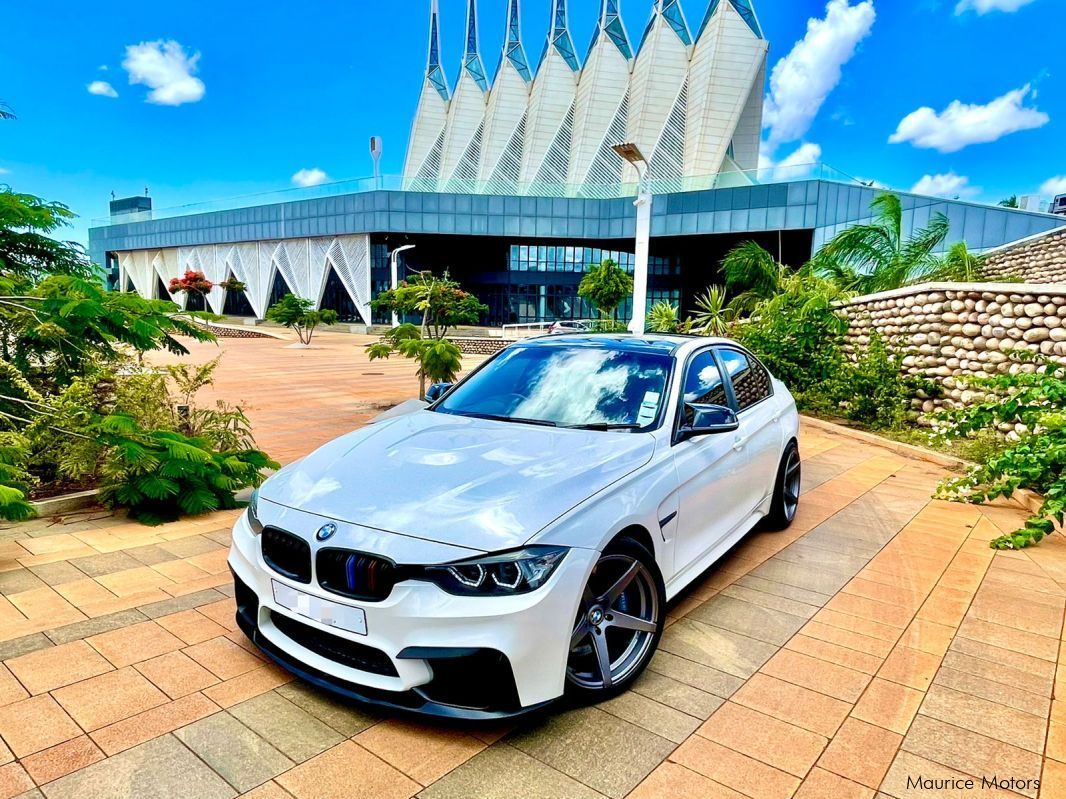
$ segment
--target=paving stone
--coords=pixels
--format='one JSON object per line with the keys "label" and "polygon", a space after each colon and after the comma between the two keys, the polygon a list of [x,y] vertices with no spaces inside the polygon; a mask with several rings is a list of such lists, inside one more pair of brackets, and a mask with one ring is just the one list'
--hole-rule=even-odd
{"label": "paving stone", "polygon": [[7,661],[6,665],[32,695],[38,694],[53,690],[112,670],[112,665],[84,641],[75,641],[67,644],[36,651]]}
{"label": "paving stone", "polygon": [[702,719],[690,715],[635,691],[627,691],[622,694],[598,705],[603,710],[670,741],[681,743],[698,727]]}
{"label": "paving stone", "polygon": [[0,662],[25,654],[53,646],[52,640],[42,633],[36,633],[5,641],[0,643]]}
{"label": "paving stone", "polygon": [[852,717],[847,719],[830,742],[819,761],[821,767],[873,789],[879,786],[894,758],[902,740],[902,735]]}
{"label": "paving stone", "polygon": [[776,559],[819,570],[823,569],[837,573],[851,575],[858,573],[868,562],[868,557],[852,554],[838,550],[809,545],[805,543],[805,539],[801,539],[775,554]]}
{"label": "paving stone", "polygon": [[861,785],[846,779],[834,773],[815,767],[807,776],[796,794],[794,799],[825,799],[829,797],[833,799],[871,799],[873,791]]}
{"label": "paving stone", "polygon": [[510,746],[498,744],[483,751],[418,794],[419,799],[514,799],[519,796],[528,799],[596,799],[604,795]]}
{"label": "paving stone", "polygon": [[149,618],[156,618],[189,609],[197,608],[220,600],[224,595],[215,589],[206,589],[170,599],[144,605],[139,607],[139,611]]}
{"label": "paving stone", "polygon": [[820,605],[813,605],[783,596],[776,595],[735,583],[722,589],[719,595],[745,601],[758,606],[786,613],[806,619],[810,619],[819,609]]}
{"label": "paving stone", "polygon": [[626,799],[662,799],[667,796],[671,799],[744,799],[743,795],[711,780],[706,777],[679,764],[667,761],[659,765]]}
{"label": "paving stone", "polygon": [[292,761],[268,742],[227,713],[218,713],[179,729],[174,735],[232,786],[241,792],[247,791],[271,779],[294,765]]}
{"label": "paving stone", "polygon": [[136,664],[135,668],[171,699],[176,699],[203,689],[219,682],[218,678],[180,651],[173,651]]}
{"label": "paving stone", "polygon": [[978,676],[943,667],[937,672],[936,683],[947,687],[1039,716],[1047,719],[1050,707],[1050,697],[1031,692]]}
{"label": "paving stone", "polygon": [[710,599],[688,614],[688,619],[717,627],[772,644],[781,645],[790,638],[805,622],[806,618],[781,611],[768,608],[729,596],[718,594]]}
{"label": "paving stone", "polygon": [[977,697],[934,684],[926,695],[921,710],[923,714],[998,740],[1010,743],[1036,753],[1042,753],[1047,725],[1046,719]]}
{"label": "paving stone", "polygon": [[670,761],[675,762],[747,796],[762,799],[791,799],[801,781],[794,776],[696,734],[670,754]]}
{"label": "paving stone", "polygon": [[951,643],[950,648],[951,652],[957,652],[995,665],[1027,672],[1039,679],[1046,685],[1055,679],[1055,664],[1040,658],[971,639],[956,637]]}
{"label": "paving stone", "polygon": [[648,668],[634,683],[631,690],[698,719],[706,719],[725,701],[720,697]]}
{"label": "paving stone", "polygon": [[763,673],[754,676],[732,697],[732,701],[828,738],[835,733],[852,708],[851,704],[797,685],[780,680]]}
{"label": "paving stone", "polygon": [[53,587],[85,578],[85,574],[64,560],[51,563],[43,564],[29,567],[32,572],[46,584]]}
{"label": "paving stone", "polygon": [[167,702],[168,697],[142,675],[131,667],[125,667],[55,690],[52,695],[83,729],[90,732],[123,719]]}
{"label": "paving stone", "polygon": [[69,562],[88,576],[94,578],[108,575],[117,572],[142,566],[144,565],[125,552],[117,551],[77,558]]}
{"label": "paving stone", "polygon": [[163,550],[169,552],[179,558],[188,558],[218,550],[220,547],[218,543],[199,535],[195,535],[167,542],[159,545]]}
{"label": "paving stone", "polygon": [[850,573],[844,574],[827,570],[814,569],[777,558],[771,558],[751,572],[753,576],[827,594],[835,594],[854,574]]}
{"label": "paving stone", "polygon": [[147,621],[89,637],[87,641],[117,667],[122,667],[143,661],[162,654],[182,648],[184,645],[182,641],[165,630],[153,621]]}
{"label": "paving stone", "polygon": [[762,667],[761,672],[785,681],[849,702],[856,702],[871,679],[870,675],[793,650],[782,648]]}
{"label": "paving stone", "polygon": [[[897,799],[964,799],[971,797],[983,799],[1017,799],[1019,795],[1012,792],[989,789],[980,789],[980,780],[976,780],[971,776],[959,771],[928,760],[906,751],[901,751],[894,761],[880,787],[885,796]],[[956,781],[952,784],[961,786],[955,789],[939,787],[929,788],[915,782],[920,779],[938,781]],[[966,780],[979,789],[962,787]]]}
{"label": "paving stone", "polygon": [[958,631],[960,637],[971,639],[1030,655],[1052,662],[1056,660],[1059,643],[1057,639],[1031,633],[1017,629],[987,622],[968,616],[963,622]]}
{"label": "paving stone", "polygon": [[362,747],[350,741],[346,741],[287,772],[277,779],[278,783],[297,799],[407,799],[418,790],[419,785]]}
{"label": "paving stone", "polygon": [[743,679],[695,661],[671,653],[660,647],[651,659],[648,669],[724,699],[730,697],[743,683]]}
{"label": "paving stone", "polygon": [[484,749],[487,744],[460,729],[402,719],[389,719],[373,726],[356,736],[354,741],[425,787],[462,764]]}
{"label": "paving stone", "polygon": [[507,739],[509,744],[606,795],[618,798],[625,796],[673,750],[675,745],[667,740],[594,707],[565,712],[551,717],[536,727],[516,732]]}
{"label": "paving stone", "polygon": [[177,797],[195,797],[199,799],[228,799],[236,793],[225,781],[173,736],[166,735],[72,773],[42,787],[47,799],[131,799],[173,799]]}
{"label": "paving stone", "polygon": [[277,693],[323,722],[345,737],[350,737],[360,732],[378,721],[378,716],[364,708],[341,702],[308,684],[294,681],[281,686],[275,689]]}
{"label": "paving stone", "polygon": [[126,554],[138,561],[140,564],[151,566],[177,559],[177,556],[165,550],[161,547],[157,545],[146,545],[125,550]]}
{"label": "paving stone", "polygon": [[747,574],[737,580],[735,586],[747,588],[771,595],[794,600],[815,607],[820,608],[832,598],[831,594],[817,592],[770,580],[750,574]]}
{"label": "paving stone", "polygon": [[0,709],[0,735],[14,754],[20,758],[51,747],[80,735],[81,731],[60,705],[49,695],[44,694],[15,702]]}
{"label": "paving stone", "polygon": [[87,638],[102,633],[127,627],[145,621],[146,617],[137,610],[130,609],[73,623],[47,631],[46,635],[57,645]]}
{"label": "paving stone", "polygon": [[[903,749],[926,759],[966,773],[978,778],[988,776],[1009,776],[1027,780],[1039,780],[1042,760],[1040,755],[927,716],[918,714],[902,744]],[[1027,796],[1036,797],[1037,790],[1033,789],[1019,791]]]}
{"label": "paving stone", "polygon": [[749,677],[778,650],[775,645],[685,618],[678,621],[666,629],[660,641],[660,649],[744,679]]}
{"label": "paving stone", "polygon": [[953,649],[946,653],[942,662],[942,668],[951,669],[1008,685],[1043,696],[1050,695],[1053,682],[1053,674],[1049,673],[1043,675],[976,657],[957,651]]}
{"label": "paving stone", "polygon": [[699,728],[699,735],[760,761],[801,778],[808,772],[821,754],[827,743],[827,738],[773,717],[730,701],[726,703]]}
{"label": "paving stone", "polygon": [[6,596],[32,590],[46,586],[45,582],[32,571],[26,568],[16,568],[0,573],[0,593]]}
{"label": "paving stone", "polygon": [[199,693],[194,693],[114,723],[92,733],[91,737],[104,752],[110,755],[123,751],[192,723],[220,711],[218,706]]}
{"label": "paving stone", "polygon": [[343,740],[343,736],[323,722],[274,691],[271,691],[231,707],[229,712],[246,726],[266,740],[289,758],[298,763],[316,755]]}
{"label": "paving stone", "polygon": [[27,757],[20,761],[37,784],[43,784],[49,782],[104,759],[104,754],[88,736],[81,736]]}

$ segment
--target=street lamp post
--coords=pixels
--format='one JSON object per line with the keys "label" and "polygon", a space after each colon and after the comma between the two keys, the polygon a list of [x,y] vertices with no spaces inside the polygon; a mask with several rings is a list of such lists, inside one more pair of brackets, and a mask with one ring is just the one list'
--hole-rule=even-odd
{"label": "street lamp post", "polygon": [[647,182],[647,162],[637,145],[632,143],[624,143],[612,146],[614,150],[638,171],[638,193],[634,204],[636,208],[635,252],[633,303],[633,314],[629,326],[629,331],[638,336],[645,332],[647,309],[648,266],[650,241],[652,197]]}
{"label": "street lamp post", "polygon": [[[397,247],[390,253],[391,287],[394,291],[398,285],[398,257],[400,253],[414,248],[417,245],[409,244]],[[391,322],[393,329],[399,325],[399,319],[394,309]]]}

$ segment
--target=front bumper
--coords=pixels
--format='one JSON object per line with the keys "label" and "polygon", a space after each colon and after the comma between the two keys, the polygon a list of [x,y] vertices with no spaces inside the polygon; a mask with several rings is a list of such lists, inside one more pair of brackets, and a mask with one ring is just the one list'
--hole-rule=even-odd
{"label": "front bumper", "polygon": [[[396,585],[387,600],[363,603],[325,591],[314,578],[308,585],[290,580],[265,565],[259,544],[242,515],[234,529],[229,564],[234,576],[238,625],[265,654],[300,678],[344,697],[400,710],[454,718],[492,719],[529,713],[563,694],[571,624],[596,554],[590,550],[572,549],[545,586],[529,594],[496,598],[452,596],[431,583],[411,580]],[[360,608],[366,613],[366,636],[352,633],[297,614],[275,602],[272,581],[342,605]]]}

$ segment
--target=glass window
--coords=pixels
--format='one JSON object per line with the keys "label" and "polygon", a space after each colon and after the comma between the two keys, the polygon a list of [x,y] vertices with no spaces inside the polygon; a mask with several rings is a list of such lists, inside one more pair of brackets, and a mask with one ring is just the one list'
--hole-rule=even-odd
{"label": "glass window", "polygon": [[510,348],[451,392],[434,410],[440,412],[506,421],[543,423],[557,426],[651,428],[658,420],[672,360],[670,355],[611,347],[601,344],[557,344]]}
{"label": "glass window", "polygon": [[728,406],[728,402],[721,373],[711,351],[706,350],[693,357],[687,367],[683,391],[684,419],[687,424],[691,424],[694,419],[688,404],[710,404]]}
{"label": "glass window", "polygon": [[743,352],[730,349],[723,349],[718,352],[730,378],[740,412],[773,394],[769,375],[763,366]]}

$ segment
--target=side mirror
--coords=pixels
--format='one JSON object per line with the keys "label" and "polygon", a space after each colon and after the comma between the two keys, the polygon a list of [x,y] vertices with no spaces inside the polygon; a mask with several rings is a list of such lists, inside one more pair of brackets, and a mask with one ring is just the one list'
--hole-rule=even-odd
{"label": "side mirror", "polygon": [[731,409],[720,405],[706,404],[686,403],[685,408],[692,414],[692,422],[681,426],[675,438],[676,443],[698,436],[732,432],[739,429],[739,421],[735,412]]}
{"label": "side mirror", "polygon": [[453,383],[434,383],[426,389],[425,399],[427,403],[434,403],[444,395],[453,385]]}

